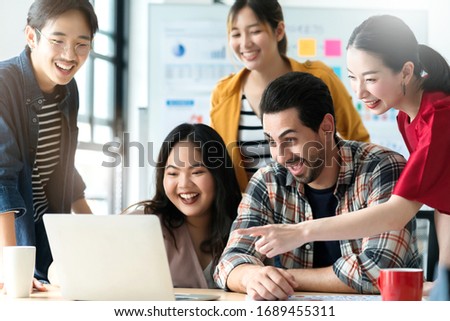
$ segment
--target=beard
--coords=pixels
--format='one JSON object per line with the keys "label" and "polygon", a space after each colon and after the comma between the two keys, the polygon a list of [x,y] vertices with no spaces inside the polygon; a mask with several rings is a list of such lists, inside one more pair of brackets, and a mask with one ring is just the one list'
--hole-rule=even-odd
{"label": "beard", "polygon": [[295,179],[300,183],[305,184],[309,184],[314,181],[319,177],[322,172],[325,165],[325,153],[324,149],[320,149],[315,152],[308,155],[308,159],[299,157],[296,157],[289,162],[294,163],[301,163],[305,168],[304,173],[300,175],[294,175]]}

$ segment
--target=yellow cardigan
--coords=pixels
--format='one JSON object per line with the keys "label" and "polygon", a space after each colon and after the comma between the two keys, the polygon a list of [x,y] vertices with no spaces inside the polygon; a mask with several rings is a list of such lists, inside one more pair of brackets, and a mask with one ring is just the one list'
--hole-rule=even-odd
{"label": "yellow cardigan", "polygon": [[[221,136],[224,140],[233,163],[241,191],[245,190],[248,180],[243,164],[241,164],[242,158],[237,142],[238,138],[238,128],[241,108],[242,86],[242,81],[245,75],[249,73],[249,69],[243,68],[240,72],[231,75],[219,81],[212,93],[211,102],[212,106],[210,111],[211,125]],[[341,81],[330,68],[320,61],[307,61],[304,63],[300,63],[293,59],[289,58],[292,71],[307,72],[323,80],[329,88],[333,101],[335,109],[336,127],[338,133],[343,139],[369,142],[369,134],[364,126],[359,114],[352,103],[352,99]]]}

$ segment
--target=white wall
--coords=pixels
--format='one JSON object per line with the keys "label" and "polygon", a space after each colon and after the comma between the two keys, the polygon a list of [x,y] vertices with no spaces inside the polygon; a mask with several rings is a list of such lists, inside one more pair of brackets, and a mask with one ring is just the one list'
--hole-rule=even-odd
{"label": "white wall", "polygon": [[28,9],[33,1],[31,0],[21,0],[17,1],[5,0],[0,0],[0,11],[1,15],[0,24],[0,61],[18,55],[25,45],[26,44],[25,39],[24,30],[26,23]]}

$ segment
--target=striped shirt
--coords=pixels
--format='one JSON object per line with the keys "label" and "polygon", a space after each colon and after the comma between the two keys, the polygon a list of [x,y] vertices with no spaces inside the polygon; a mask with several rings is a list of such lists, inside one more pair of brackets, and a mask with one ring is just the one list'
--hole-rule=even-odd
{"label": "striped shirt", "polygon": [[39,132],[35,163],[34,162],[32,177],[34,216],[34,220],[37,221],[44,215],[48,208],[48,203],[45,188],[55,168],[59,164],[61,143],[61,121],[62,123],[61,113],[58,107],[59,102],[61,99],[59,94],[53,97],[47,96],[43,106],[37,113],[39,124]]}
{"label": "striped shirt", "polygon": [[267,141],[265,138],[260,118],[254,112],[244,94],[241,103],[241,110],[238,131],[238,144],[242,157],[245,169],[249,178],[260,168],[263,167],[272,162],[269,146]]}
{"label": "striped shirt", "polygon": [[[213,277],[220,288],[226,289],[228,275],[236,266],[246,263],[263,266],[270,265],[290,269],[313,268],[314,243],[307,243],[289,252],[279,255],[274,259],[267,258],[256,251],[254,245],[256,238],[249,236],[240,236],[233,232],[237,229],[270,224],[291,224],[313,219],[311,207],[305,195],[304,185],[297,182],[290,172],[278,164],[271,164],[259,170],[250,181],[238,210],[238,216],[233,224],[229,240]],[[339,154],[341,158],[341,165],[334,194],[338,201],[335,215],[340,215],[387,201],[400,174],[405,165],[405,160],[401,155],[376,145],[350,141],[339,141]],[[393,231],[361,239],[340,241],[341,256],[333,265],[333,271],[340,280],[360,293],[379,293],[376,284],[380,268],[407,267],[421,267],[421,261],[418,251],[416,237],[416,223],[414,218],[401,231]]]}

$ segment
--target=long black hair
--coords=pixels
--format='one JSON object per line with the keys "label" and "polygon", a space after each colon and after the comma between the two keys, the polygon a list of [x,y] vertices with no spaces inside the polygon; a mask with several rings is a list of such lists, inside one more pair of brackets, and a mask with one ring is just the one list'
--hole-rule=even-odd
{"label": "long black hair", "polygon": [[353,31],[348,42],[347,49],[351,47],[374,54],[380,58],[387,67],[398,73],[406,62],[411,61],[414,65],[414,74],[416,78],[421,79],[421,89],[428,91],[442,91],[450,94],[450,67],[445,58],[433,49],[428,46],[422,44],[418,44],[416,37],[408,26],[400,19],[394,16],[388,15],[379,15],[370,17],[357,27]]}
{"label": "long black hair", "polygon": [[212,206],[211,230],[208,239],[201,244],[201,250],[206,253],[211,253],[213,258],[213,266],[216,266],[225,247],[233,220],[236,218],[238,206],[242,197],[237,179],[235,175],[231,159],[221,136],[212,128],[203,124],[193,124],[183,123],[172,130],[165,139],[160,150],[156,166],[156,189],[155,196],[150,200],[143,201],[131,206],[136,208],[143,207],[146,214],[160,214],[164,224],[174,240],[174,231],[184,223],[186,219],[185,215],[170,201],[164,189],[163,183],[166,163],[171,152],[178,142],[190,142],[200,149],[203,164],[213,176],[215,185],[215,197]]}

